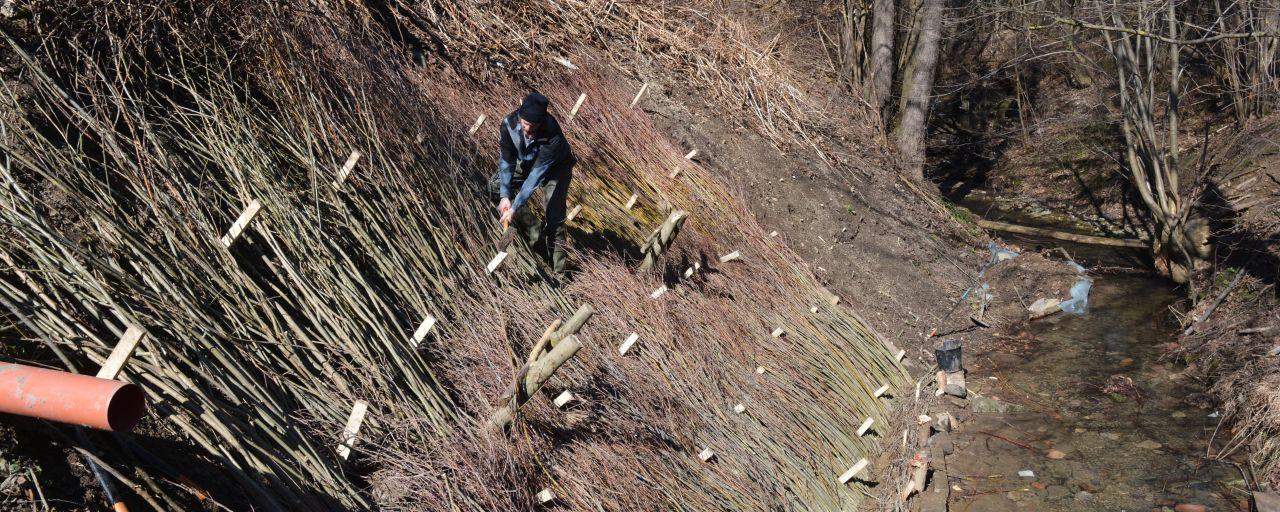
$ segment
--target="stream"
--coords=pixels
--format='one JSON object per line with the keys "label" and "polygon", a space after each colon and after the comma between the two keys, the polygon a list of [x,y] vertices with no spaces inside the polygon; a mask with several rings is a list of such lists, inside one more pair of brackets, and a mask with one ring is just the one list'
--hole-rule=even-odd
{"label": "stream", "polygon": [[[1230,432],[1215,432],[1220,422],[1198,383],[1182,375],[1182,364],[1161,358],[1167,344],[1176,340],[1176,325],[1168,307],[1180,298],[1168,281],[1136,272],[1096,275],[1087,315],[1081,317],[1059,314],[1031,322],[1025,331],[987,353],[965,354],[972,416],[953,433],[954,455],[947,457],[951,512],[993,512],[1019,510],[1069,511],[1088,510],[1108,511],[1195,510],[1229,511],[1248,510],[1245,487],[1242,474],[1232,462],[1216,462],[1207,457],[1211,438],[1215,440],[1215,450],[1230,437]],[[1138,256],[1072,246],[1067,249],[1088,266],[1129,262]],[[1042,241],[1045,247],[1062,246],[1058,241]],[[1023,239],[1026,248],[1037,241]],[[1031,225],[1027,218],[1013,219]]]}

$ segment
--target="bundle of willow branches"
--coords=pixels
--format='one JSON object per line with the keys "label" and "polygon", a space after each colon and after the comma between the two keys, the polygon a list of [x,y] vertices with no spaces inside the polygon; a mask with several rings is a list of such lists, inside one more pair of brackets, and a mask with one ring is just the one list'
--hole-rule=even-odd
{"label": "bundle of willow branches", "polygon": [[[763,231],[721,181],[689,161],[629,102],[635,90],[605,78],[613,72],[580,59],[580,69],[477,79],[467,71],[486,61],[479,41],[508,41],[501,26],[441,21],[441,14],[476,14],[470,2],[442,2],[414,11],[453,52],[461,40],[477,47],[437,56],[448,64],[413,67],[402,39],[371,20],[397,19],[394,12],[353,5],[319,5],[320,15],[265,6],[255,19],[219,4],[197,14],[166,3],[170,32],[240,23],[237,39],[137,49],[126,39],[6,41],[22,62],[21,86],[4,87],[0,207],[0,302],[18,323],[19,343],[42,344],[50,361],[85,370],[101,362],[127,326],[141,326],[149,335],[122,377],[144,387],[153,407],[145,433],[127,441],[158,453],[164,439],[180,440],[187,452],[164,454],[171,466],[192,468],[212,497],[196,497],[189,485],[134,461],[127,450],[103,454],[104,460],[147,484],[136,491],[177,510],[207,498],[232,509],[528,509],[544,487],[574,509],[832,509],[852,507],[865,493],[860,484],[842,484],[835,477],[862,458],[874,459],[889,428],[888,399],[872,396],[878,387],[903,388],[905,375],[887,344],[851,311],[833,303],[796,255]],[[521,249],[492,276],[485,273],[497,232],[481,186],[494,165],[492,121],[473,137],[464,130],[480,114],[499,120],[530,83],[553,98],[557,116],[583,91],[588,106],[566,125],[580,160],[570,199],[584,211],[571,225],[580,272],[565,290],[548,287],[541,262]],[[581,399],[565,411],[535,397],[508,434],[487,429],[482,424],[544,326],[585,302],[599,311],[580,335],[586,347],[543,394],[569,390]],[[635,273],[637,246],[675,208],[691,212],[682,232],[653,271]],[[739,49],[690,49],[690,34],[641,24],[638,30],[718,69]],[[692,15],[681,7],[626,5],[597,21],[617,34],[629,23]],[[764,120],[804,112],[719,77],[703,78],[734,93],[723,100],[757,104]],[[537,7],[562,23],[551,33],[568,38],[602,8],[594,2]],[[353,401],[369,401],[370,411],[350,461],[335,451]],[[242,210],[256,200],[263,209],[228,248],[219,240]],[[338,171],[354,150],[362,155],[345,181]],[[632,331],[641,339],[623,355],[617,345]],[[425,338],[414,335],[428,316],[438,321]],[[856,432],[866,417],[877,425],[868,436]],[[643,198],[633,210],[622,205],[632,193]],[[721,263],[718,256],[737,250],[743,258]]]}

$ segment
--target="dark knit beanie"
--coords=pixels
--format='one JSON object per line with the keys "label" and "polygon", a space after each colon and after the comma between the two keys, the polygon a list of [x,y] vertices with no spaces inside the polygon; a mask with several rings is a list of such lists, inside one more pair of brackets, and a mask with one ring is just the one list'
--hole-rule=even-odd
{"label": "dark knit beanie", "polygon": [[548,98],[541,94],[536,92],[532,92],[525,97],[519,110],[519,117],[531,123],[540,124],[544,122],[546,117],[549,104]]}

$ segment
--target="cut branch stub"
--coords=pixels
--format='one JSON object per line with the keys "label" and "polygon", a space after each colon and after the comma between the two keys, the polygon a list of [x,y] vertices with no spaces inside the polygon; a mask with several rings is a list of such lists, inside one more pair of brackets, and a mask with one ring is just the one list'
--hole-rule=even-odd
{"label": "cut branch stub", "polygon": [[675,238],[688,216],[688,212],[677,210],[672,212],[656,232],[649,239],[643,247],[644,257],[639,269],[644,271],[652,268],[658,259],[669,249]]}

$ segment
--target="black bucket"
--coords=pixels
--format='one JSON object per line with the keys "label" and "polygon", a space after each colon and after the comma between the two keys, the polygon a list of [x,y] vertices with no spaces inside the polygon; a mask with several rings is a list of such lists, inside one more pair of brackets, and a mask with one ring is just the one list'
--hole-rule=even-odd
{"label": "black bucket", "polygon": [[960,341],[955,339],[947,339],[937,348],[935,348],[935,358],[940,369],[945,372],[950,373],[961,371],[962,367],[961,360],[962,346]]}

